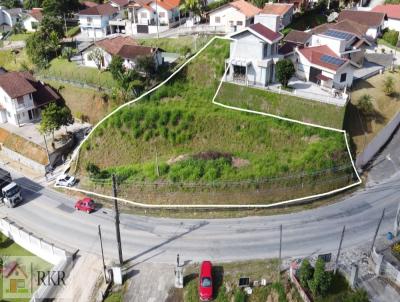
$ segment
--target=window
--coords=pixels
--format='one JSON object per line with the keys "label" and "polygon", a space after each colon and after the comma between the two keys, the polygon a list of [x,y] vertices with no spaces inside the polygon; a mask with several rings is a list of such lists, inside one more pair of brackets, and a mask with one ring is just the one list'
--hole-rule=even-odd
{"label": "window", "polygon": [[38,22],[31,22],[31,25],[32,29],[37,29],[38,27]]}
{"label": "window", "polygon": [[243,25],[243,21],[237,21],[237,26],[242,26]]}
{"label": "window", "polygon": [[340,81],[341,83],[346,81],[347,75],[348,74],[344,73],[342,75],[341,73]]}
{"label": "window", "polygon": [[304,73],[304,66],[303,65],[299,63],[297,66],[297,70],[299,71],[303,71]]}
{"label": "window", "polygon": [[24,102],[23,97],[18,97],[17,100],[18,106],[23,106],[24,104]]}
{"label": "window", "polygon": [[159,15],[160,18],[165,18],[165,12],[160,12]]}
{"label": "window", "polygon": [[215,19],[215,23],[219,23],[217,24],[221,23],[221,17],[220,16],[216,16]]}
{"label": "window", "polygon": [[91,17],[87,17],[87,23],[91,23],[93,20]]}

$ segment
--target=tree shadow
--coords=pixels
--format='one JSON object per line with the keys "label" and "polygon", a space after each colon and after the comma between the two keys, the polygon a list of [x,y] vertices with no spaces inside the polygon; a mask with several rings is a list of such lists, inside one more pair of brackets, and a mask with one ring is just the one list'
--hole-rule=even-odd
{"label": "tree shadow", "polygon": [[1,249],[5,249],[11,246],[14,242],[14,241],[9,238],[6,237],[4,241],[0,242],[0,247]]}
{"label": "tree shadow", "polygon": [[195,279],[199,277],[199,274],[197,273],[191,273],[189,274],[184,276],[183,281],[184,286],[185,286],[190,282]]}
{"label": "tree shadow", "polygon": [[212,268],[213,286],[213,297],[216,298],[220,289],[223,284],[224,274],[224,270],[223,266],[213,266]]}

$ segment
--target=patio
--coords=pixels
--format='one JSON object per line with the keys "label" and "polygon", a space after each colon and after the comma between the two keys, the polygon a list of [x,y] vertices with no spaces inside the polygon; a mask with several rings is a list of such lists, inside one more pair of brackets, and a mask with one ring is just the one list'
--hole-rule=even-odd
{"label": "patio", "polygon": [[279,83],[275,83],[265,87],[256,85],[256,87],[266,89],[281,94],[285,94],[297,96],[303,98],[321,102],[331,104],[342,107],[346,105],[349,98],[347,94],[343,92],[338,92],[337,96],[333,96],[333,90],[326,88],[324,88],[314,83],[302,81],[295,77],[292,77],[288,85],[290,90],[286,90],[281,88],[282,85]]}

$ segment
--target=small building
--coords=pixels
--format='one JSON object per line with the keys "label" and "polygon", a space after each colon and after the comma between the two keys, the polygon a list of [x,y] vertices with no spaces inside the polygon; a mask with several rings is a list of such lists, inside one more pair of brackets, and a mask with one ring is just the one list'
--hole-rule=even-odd
{"label": "small building", "polygon": [[293,4],[281,3],[266,3],[264,7],[261,12],[257,15],[255,17],[255,23],[260,23],[268,27],[270,27],[262,21],[264,20],[264,19],[269,17],[270,15],[275,16],[279,16],[279,26],[278,30],[282,30],[283,29],[291,23],[293,18],[294,6]]}
{"label": "small building", "polygon": [[24,124],[38,121],[41,117],[41,109],[49,103],[60,99],[59,95],[50,87],[42,82],[37,80],[28,72],[7,72],[0,74],[0,123],[10,123],[19,126]]}
{"label": "small building", "polygon": [[243,0],[237,0],[221,6],[213,10],[208,13],[209,19],[209,24],[212,26],[223,26],[227,28],[232,31],[240,30],[254,23],[254,17],[259,14],[261,10],[255,6],[248,2]]}
{"label": "small building", "polygon": [[352,21],[359,24],[364,25],[368,27],[366,34],[368,38],[374,41],[381,36],[385,21],[387,18],[385,13],[366,11],[348,10],[344,10],[339,13],[338,19],[338,23],[339,22],[346,20]]}
{"label": "small building", "polygon": [[266,86],[270,83],[275,82],[275,64],[283,57],[278,54],[278,43],[283,38],[282,34],[273,31],[261,24],[257,23],[243,29],[230,35],[232,41],[230,44],[230,57],[226,61],[226,67],[228,70],[226,76],[227,81],[242,83],[248,85]]}
{"label": "small building", "polygon": [[109,25],[109,21],[117,17],[119,12],[117,8],[113,6],[109,3],[105,3],[90,7],[80,11],[78,15],[79,17],[79,22],[81,33],[91,38],[95,39],[100,39],[105,37],[111,33]]}
{"label": "small building", "polygon": [[135,67],[137,58],[141,56],[152,56],[154,59],[155,67],[157,68],[164,63],[163,62],[160,50],[157,48],[142,46],[138,45],[131,37],[125,36],[118,36],[114,37],[106,38],[96,42],[93,46],[89,48],[83,53],[83,57],[84,65],[90,67],[98,67],[95,61],[91,60],[90,54],[95,48],[99,49],[102,53],[101,68],[106,69],[110,63],[113,56],[119,56],[124,59],[124,67],[128,69],[134,69]]}
{"label": "small building", "polygon": [[337,89],[345,89],[353,84],[353,68],[351,65],[349,60],[341,58],[327,45],[318,46],[299,48],[295,48],[295,62],[296,76],[300,79],[318,84],[322,87],[330,89],[334,88]]}
{"label": "small building", "polygon": [[32,8],[32,10],[28,11],[25,15],[23,19],[23,25],[27,32],[34,32],[38,29],[39,25],[43,18],[42,8]]}
{"label": "small building", "polygon": [[399,31],[400,33],[400,4],[387,4],[383,5],[379,5],[375,7],[371,10],[373,12],[382,13],[386,14],[387,18],[387,19],[384,24],[384,28],[388,28],[392,30]]}

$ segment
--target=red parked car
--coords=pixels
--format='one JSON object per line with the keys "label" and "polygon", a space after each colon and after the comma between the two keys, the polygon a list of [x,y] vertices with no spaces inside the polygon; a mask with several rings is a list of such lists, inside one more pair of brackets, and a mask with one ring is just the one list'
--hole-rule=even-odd
{"label": "red parked car", "polygon": [[201,265],[200,271],[199,286],[199,292],[200,300],[203,301],[211,301],[213,297],[213,292],[212,271],[212,265],[210,261],[203,261]]}
{"label": "red parked car", "polygon": [[94,201],[90,198],[87,197],[77,201],[75,205],[75,209],[77,210],[84,211],[88,213],[95,211],[95,206]]}

